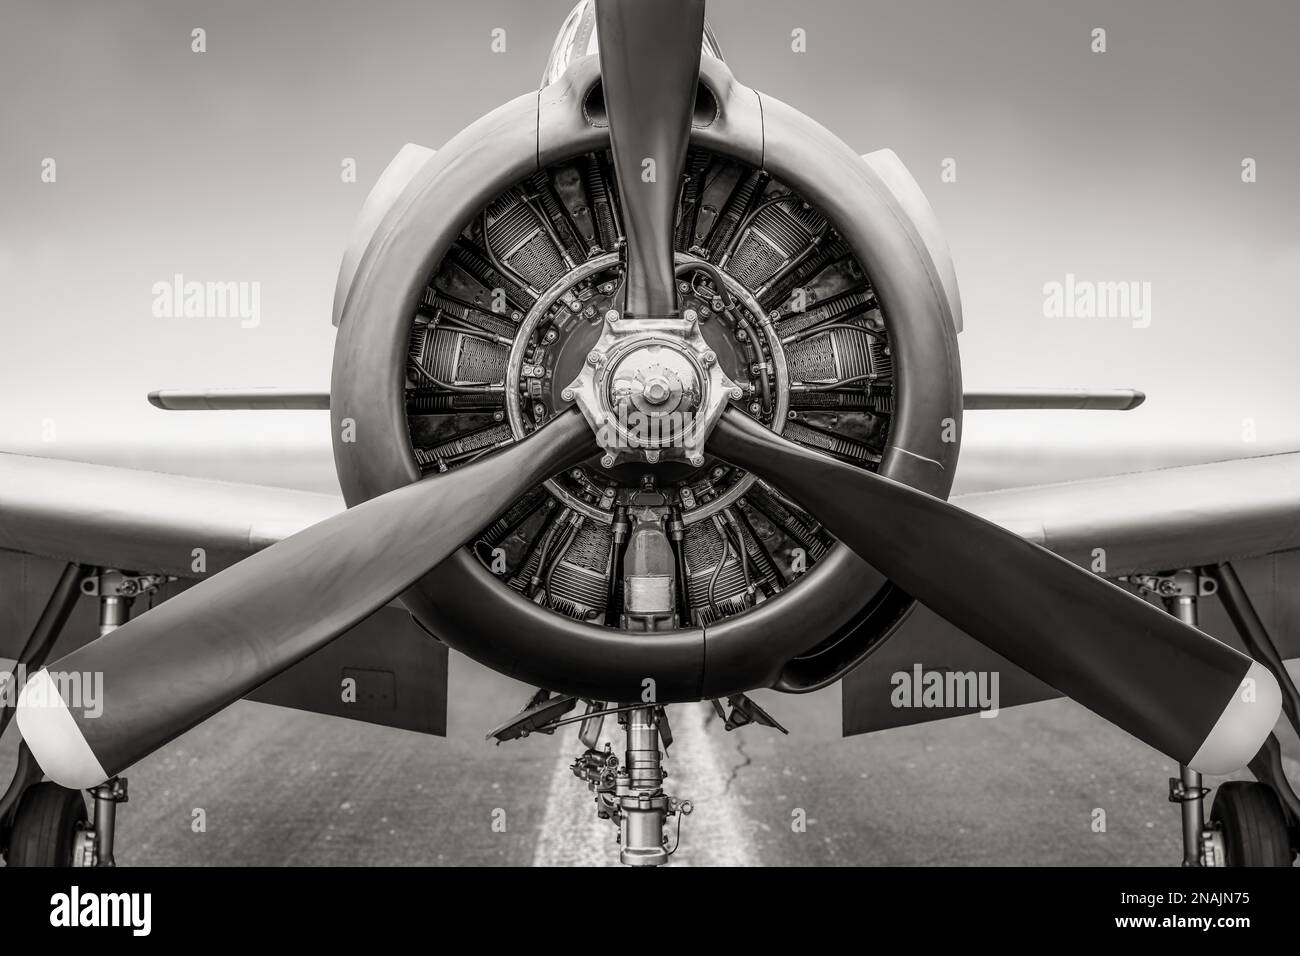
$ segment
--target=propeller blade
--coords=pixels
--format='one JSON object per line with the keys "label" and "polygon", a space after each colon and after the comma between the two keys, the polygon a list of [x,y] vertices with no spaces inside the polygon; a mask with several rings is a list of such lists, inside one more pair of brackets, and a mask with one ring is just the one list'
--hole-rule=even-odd
{"label": "propeller blade", "polygon": [[[46,774],[62,786],[82,789],[102,782],[218,711],[335,638],[404,591],[473,536],[522,493],[593,452],[593,434],[580,413],[573,409],[522,441],[479,460],[395,490],[318,523],[228,568],[38,672],[27,682],[18,701],[17,720],[22,735]],[[90,681],[103,682],[96,702],[88,710],[72,691]]]}
{"label": "propeller blade", "polygon": [[758,474],[795,497],[847,545],[906,592],[997,653],[1177,761],[1205,773],[1222,774],[1240,769],[1256,754],[1278,719],[1282,700],[1276,678],[1259,663],[1103,579],[1026,540],[949,503],[787,441],[730,407],[710,436],[710,452]]}
{"label": "propeller blade", "polygon": [[596,0],[596,22],[603,91],[627,242],[626,313],[636,317],[670,316],[677,312],[673,257],[674,227],[679,188],[689,141],[698,78],[704,25],[705,0]]}

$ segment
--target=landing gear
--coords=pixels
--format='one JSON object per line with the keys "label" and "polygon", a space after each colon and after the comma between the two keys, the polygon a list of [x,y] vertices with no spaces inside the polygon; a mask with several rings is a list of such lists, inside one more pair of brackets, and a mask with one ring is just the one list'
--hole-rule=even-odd
{"label": "landing gear", "polygon": [[93,821],[89,818],[84,797],[80,791],[63,788],[52,782],[35,782],[24,787],[13,810],[6,833],[5,854],[7,865],[14,867],[114,867],[115,805],[128,799],[126,778],[115,777],[88,792],[94,800]]}
{"label": "landing gear", "polygon": [[[594,797],[598,819],[607,820],[619,828],[620,862],[630,866],[658,866],[665,865],[680,845],[683,819],[694,811],[692,802],[664,793],[663,781],[669,776],[662,764],[674,740],[665,707],[653,704],[610,704],[588,699],[583,713],[566,717],[577,705],[579,699],[571,695],[552,695],[544,689],[537,692],[523,710],[486,736],[500,743],[537,734],[551,734],[564,725],[579,724],[578,741],[586,748],[569,767],[574,776],[587,784]],[[728,732],[748,725],[771,727],[786,735],[788,731],[744,693],[728,697],[729,711],[720,700],[711,701]],[[598,750],[605,717],[616,716],[626,740],[622,763],[609,742]],[[672,817],[678,818],[671,847],[667,831]]]}
{"label": "landing gear", "polygon": [[[573,775],[587,784],[595,799],[598,819],[608,820],[619,827],[620,861],[629,866],[659,866],[666,863],[680,842],[681,818],[692,814],[692,803],[663,793],[662,782],[668,775],[661,765],[673,739],[664,706],[652,705],[610,705],[588,700],[585,712],[577,716],[564,716],[576,707],[578,699],[570,695],[552,695],[546,690],[538,690],[525,709],[486,736],[499,743],[539,733],[552,734],[560,727],[579,722],[578,740],[587,748],[571,765]],[[615,715],[627,738],[623,764],[608,742],[603,750],[597,750],[605,717]],[[668,819],[678,815],[677,839],[670,849],[665,831]]]}
{"label": "landing gear", "polygon": [[[0,800],[0,847],[9,866],[114,866],[114,846],[117,804],[127,801],[127,778],[114,777],[87,792],[94,800],[93,826],[89,819],[83,794],[42,780],[42,773],[26,744],[21,744],[14,776]],[[16,664],[20,682],[43,666],[81,594],[99,598],[99,637],[127,622],[134,599],[154,591],[168,579],[161,575],[133,575],[114,570],[97,571],[70,563],[65,569]],[[15,711],[7,706],[0,709],[0,734],[6,729]]]}
{"label": "landing gear", "polygon": [[[1216,858],[1205,865],[1237,867],[1290,867],[1293,855],[1287,820],[1276,792],[1268,785],[1256,782],[1232,781],[1220,785],[1211,809],[1208,848],[1216,853]],[[1220,847],[1222,856],[1217,858]]]}
{"label": "landing gear", "polygon": [[[622,767],[608,744],[603,752],[590,748],[572,765],[573,775],[586,782],[595,796],[598,817],[619,825],[620,861],[629,866],[659,866],[666,863],[680,841],[680,819],[693,811],[692,803],[664,794],[662,784],[667,775],[662,766],[661,739],[665,753],[672,742],[663,707],[648,706],[634,708],[618,715],[626,736],[625,760]],[[679,816],[678,840],[670,849],[665,830],[668,817]],[[583,740],[588,743],[600,734],[584,727]]]}
{"label": "landing gear", "polygon": [[[1289,866],[1300,849],[1300,801],[1285,775],[1278,740],[1272,733],[1248,766],[1258,782],[1231,781],[1220,785],[1211,810],[1209,824],[1205,824],[1204,799],[1211,789],[1203,786],[1200,773],[1180,765],[1179,777],[1170,779],[1169,801],[1180,805],[1183,832],[1184,866]],[[1142,592],[1162,597],[1170,613],[1191,626],[1198,626],[1198,598],[1217,593],[1249,653],[1272,671],[1283,691],[1283,708],[1293,727],[1300,733],[1300,697],[1269,634],[1264,627],[1232,566],[1226,563],[1214,567],[1152,575],[1136,575],[1127,579]]]}
{"label": "landing gear", "polygon": [[112,867],[116,865],[114,855],[116,805],[127,801],[127,778],[115,777],[88,791],[94,800],[93,827],[84,830],[79,838],[77,862],[73,865],[82,866]]}
{"label": "landing gear", "polygon": [[7,865],[17,867],[65,867],[78,865],[76,858],[86,830],[88,817],[84,799],[79,791],[66,789],[50,782],[42,782],[27,788],[15,809],[8,839]]}

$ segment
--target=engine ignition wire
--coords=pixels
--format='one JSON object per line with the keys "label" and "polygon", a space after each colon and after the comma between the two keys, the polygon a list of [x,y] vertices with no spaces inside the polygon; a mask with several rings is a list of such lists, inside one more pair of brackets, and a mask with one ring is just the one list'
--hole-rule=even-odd
{"label": "engine ignition wire", "polygon": [[877,380],[879,376],[875,373],[865,373],[859,375],[833,382],[811,383],[795,383],[791,385],[791,391],[810,391],[814,392],[827,391],[832,391],[864,381],[873,382]]}
{"label": "engine ignition wire", "polygon": [[437,387],[452,392],[470,394],[478,394],[500,392],[504,392],[504,385],[500,383],[470,383],[463,385],[455,385],[443,382],[427,371],[419,362],[412,360],[410,364],[421,376]]}
{"label": "engine ignition wire", "polygon": [[718,529],[723,543],[723,552],[711,578],[707,593],[709,605],[716,618],[721,618],[721,612],[715,598],[715,590],[723,568],[730,554],[730,539],[723,529]]}
{"label": "engine ignition wire", "polygon": [[783,345],[790,345],[824,333],[839,329],[861,332],[873,338],[883,337],[880,333],[872,330],[865,326],[847,322],[833,322],[825,325],[817,325],[791,334],[781,340]]}
{"label": "engine ignition wire", "polygon": [[581,523],[581,519],[571,523],[550,561],[543,580],[542,588],[547,606],[551,607],[552,597],[552,577],[558,565],[572,543],[577,534]]}

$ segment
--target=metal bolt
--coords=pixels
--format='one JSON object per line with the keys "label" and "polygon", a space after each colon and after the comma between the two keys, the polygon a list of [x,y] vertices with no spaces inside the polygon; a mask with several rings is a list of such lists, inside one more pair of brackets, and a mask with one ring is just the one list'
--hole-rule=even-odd
{"label": "metal bolt", "polygon": [[605,312],[604,318],[607,322],[616,322],[620,317],[620,312],[616,309],[610,309]]}
{"label": "metal bolt", "polygon": [[690,284],[685,281],[680,281],[678,287],[679,291],[683,294],[686,294],[690,292]]}
{"label": "metal bolt", "polygon": [[574,400],[574,393],[573,389],[569,387],[565,387],[561,392],[561,399],[567,402],[570,402]]}
{"label": "metal bolt", "polygon": [[689,462],[693,467],[699,467],[703,465],[704,461],[704,456],[701,454],[697,454],[690,457]]}
{"label": "metal bolt", "polygon": [[699,316],[696,310],[688,308],[683,312],[683,318],[689,323],[694,323],[698,321]]}
{"label": "metal bolt", "polygon": [[499,422],[503,420],[505,415],[504,411],[499,409],[493,412],[493,420]]}
{"label": "metal bolt", "polygon": [[602,457],[601,462],[602,467],[607,468],[613,467],[615,463],[615,456],[611,453],[607,453]]}
{"label": "metal bolt", "polygon": [[730,397],[734,400],[740,400],[744,395],[743,389],[739,386],[733,386],[730,391]]}
{"label": "metal bolt", "polygon": [[721,296],[715,296],[712,301],[712,306],[715,311],[722,311],[725,303]]}
{"label": "metal bolt", "polygon": [[644,453],[644,457],[647,463],[654,464],[658,462],[660,458],[660,451],[656,449],[647,449]]}
{"label": "metal bolt", "polygon": [[588,353],[587,359],[588,363],[595,367],[598,367],[602,365],[604,361],[604,355],[599,349],[594,349]]}
{"label": "metal bolt", "polygon": [[750,412],[754,414],[758,414],[761,410],[761,404],[758,402],[752,402],[749,407]]}
{"label": "metal bolt", "polygon": [[576,313],[582,310],[581,302],[575,298],[568,303],[568,306],[571,311]]}
{"label": "metal bolt", "polygon": [[701,357],[705,366],[711,366],[716,362],[717,358],[716,353],[710,349],[706,349]]}

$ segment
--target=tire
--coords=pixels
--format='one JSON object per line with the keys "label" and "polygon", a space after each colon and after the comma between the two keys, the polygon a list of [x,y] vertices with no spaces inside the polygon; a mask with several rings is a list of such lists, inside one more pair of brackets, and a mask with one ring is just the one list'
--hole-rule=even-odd
{"label": "tire", "polygon": [[1285,815],[1274,791],[1265,784],[1254,782],[1229,782],[1219,786],[1210,814],[1210,823],[1221,831],[1224,844],[1225,865],[1231,867],[1291,867],[1293,857]]}
{"label": "tire", "polygon": [[54,783],[44,782],[30,787],[23,796],[16,810],[10,835],[7,862],[11,867],[67,867],[72,866],[77,834],[85,828],[88,819],[85,802],[80,791],[63,788]]}

